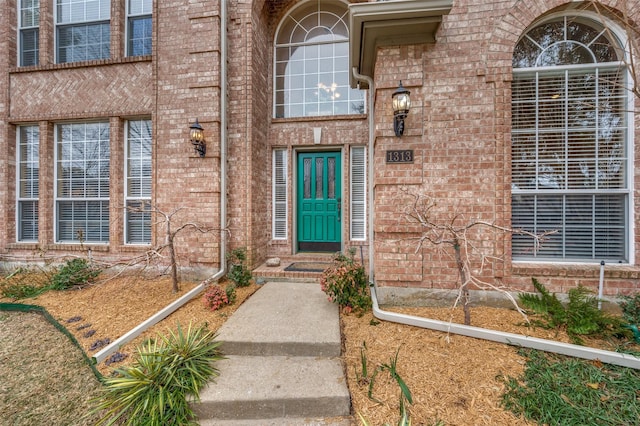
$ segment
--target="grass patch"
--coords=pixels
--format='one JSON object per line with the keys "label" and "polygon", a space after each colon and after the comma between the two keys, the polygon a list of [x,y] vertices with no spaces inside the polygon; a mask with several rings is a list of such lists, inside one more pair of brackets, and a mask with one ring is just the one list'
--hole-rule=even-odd
{"label": "grass patch", "polygon": [[98,396],[101,386],[91,369],[86,363],[80,350],[63,334],[45,320],[39,313],[0,312],[0,401],[0,423],[14,425],[95,425],[97,417],[89,415],[91,409],[90,398]]}
{"label": "grass patch", "polygon": [[542,424],[557,425],[626,425],[637,424],[640,414],[640,371],[632,369],[549,354],[533,350],[522,350],[521,354],[528,358],[525,371],[521,377],[508,379],[503,401],[505,408],[532,421]]}

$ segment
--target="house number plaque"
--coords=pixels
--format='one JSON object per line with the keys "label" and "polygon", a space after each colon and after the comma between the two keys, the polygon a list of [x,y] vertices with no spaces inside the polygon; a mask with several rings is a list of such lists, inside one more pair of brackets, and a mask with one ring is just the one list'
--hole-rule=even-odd
{"label": "house number plaque", "polygon": [[413,150],[390,150],[386,152],[386,163],[413,163]]}

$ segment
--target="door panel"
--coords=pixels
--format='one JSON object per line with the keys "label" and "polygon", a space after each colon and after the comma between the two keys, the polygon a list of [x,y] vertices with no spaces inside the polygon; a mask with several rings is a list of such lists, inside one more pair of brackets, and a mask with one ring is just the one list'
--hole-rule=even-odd
{"label": "door panel", "polygon": [[298,215],[297,219],[298,227],[298,249],[302,251],[339,251],[341,247],[341,166],[340,161],[341,157],[339,152],[329,152],[319,153],[298,153],[298,188],[297,192],[298,208]]}

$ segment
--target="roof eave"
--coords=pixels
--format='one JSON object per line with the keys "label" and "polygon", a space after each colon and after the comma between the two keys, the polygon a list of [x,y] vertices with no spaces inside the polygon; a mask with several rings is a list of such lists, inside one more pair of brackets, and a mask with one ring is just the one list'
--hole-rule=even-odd
{"label": "roof eave", "polygon": [[[400,0],[396,1],[388,1],[370,2],[351,4],[349,8],[350,40],[350,51],[349,56],[350,68],[354,68],[360,74],[372,77],[376,59],[378,46],[386,46],[431,43],[435,42],[435,36],[443,16],[449,13],[452,7],[453,0]],[[358,84],[358,80],[351,74],[350,79],[351,87],[355,88]],[[366,81],[360,81],[360,88],[366,89],[368,85]]]}

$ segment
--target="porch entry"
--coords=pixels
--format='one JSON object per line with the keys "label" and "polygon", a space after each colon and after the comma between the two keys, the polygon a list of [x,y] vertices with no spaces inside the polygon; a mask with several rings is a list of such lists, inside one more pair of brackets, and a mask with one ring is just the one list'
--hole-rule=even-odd
{"label": "porch entry", "polygon": [[297,163],[297,242],[299,251],[320,251],[333,252],[341,250],[341,226],[342,222],[341,211],[341,152],[305,152],[298,154]]}

